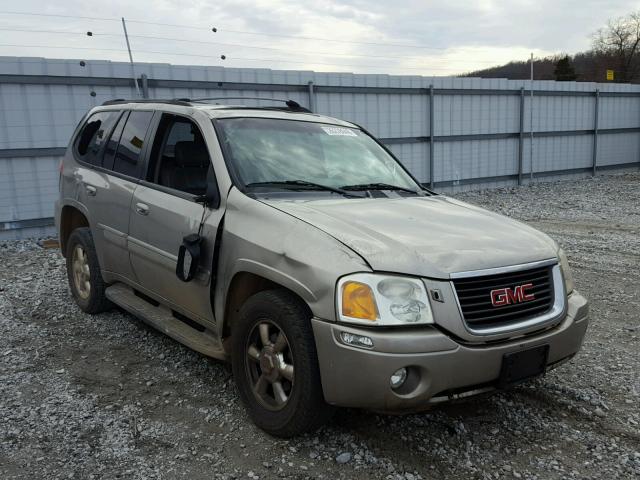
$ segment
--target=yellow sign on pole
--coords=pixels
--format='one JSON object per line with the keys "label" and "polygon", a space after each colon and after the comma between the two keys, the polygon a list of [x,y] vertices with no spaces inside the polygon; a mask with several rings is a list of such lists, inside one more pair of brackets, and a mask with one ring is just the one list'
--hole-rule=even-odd
{"label": "yellow sign on pole", "polygon": [[614,70],[606,70],[606,78],[609,82],[610,81],[614,80]]}

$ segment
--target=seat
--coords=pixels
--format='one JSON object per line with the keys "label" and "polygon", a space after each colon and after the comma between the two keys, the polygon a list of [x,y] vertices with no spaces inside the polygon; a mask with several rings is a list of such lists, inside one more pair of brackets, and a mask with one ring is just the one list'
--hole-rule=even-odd
{"label": "seat", "polygon": [[176,143],[174,149],[175,158],[164,157],[160,168],[159,179],[160,184],[177,190],[199,195],[206,193],[207,180],[207,176],[210,165],[209,155],[204,142],[190,141],[182,141]]}

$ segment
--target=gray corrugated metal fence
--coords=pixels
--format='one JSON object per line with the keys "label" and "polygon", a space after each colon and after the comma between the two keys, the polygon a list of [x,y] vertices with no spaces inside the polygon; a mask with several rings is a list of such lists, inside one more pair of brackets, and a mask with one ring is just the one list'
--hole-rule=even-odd
{"label": "gray corrugated metal fence", "polygon": [[[152,98],[191,98],[216,96],[290,98],[316,112],[356,122],[380,138],[421,181],[439,190],[448,190],[515,185],[537,178],[590,175],[602,170],[638,168],[640,160],[640,85],[534,81],[532,106],[529,82],[498,79],[402,76],[267,70],[137,63],[134,68],[145,96]],[[135,98],[129,63],[30,58],[0,57],[0,240],[49,233],[58,180],[57,165],[77,121],[90,108],[112,98]],[[529,113],[533,106],[533,126]],[[530,133],[533,127],[533,150]]]}

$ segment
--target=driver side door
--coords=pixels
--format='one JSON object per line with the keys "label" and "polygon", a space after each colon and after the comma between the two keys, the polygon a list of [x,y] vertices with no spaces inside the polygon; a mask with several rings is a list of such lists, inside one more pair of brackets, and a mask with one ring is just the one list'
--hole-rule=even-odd
{"label": "driver side door", "polygon": [[[216,183],[207,145],[197,124],[187,117],[162,112],[158,122],[144,177],[134,191],[130,216],[129,248],[132,266],[138,282],[147,294],[170,306],[174,311],[213,325],[214,321],[210,291],[214,241],[223,213],[222,209],[209,208],[196,201],[206,190],[208,182]],[[200,265],[194,279],[189,282],[183,282],[176,276],[177,254],[185,236],[197,233],[203,221]]]}

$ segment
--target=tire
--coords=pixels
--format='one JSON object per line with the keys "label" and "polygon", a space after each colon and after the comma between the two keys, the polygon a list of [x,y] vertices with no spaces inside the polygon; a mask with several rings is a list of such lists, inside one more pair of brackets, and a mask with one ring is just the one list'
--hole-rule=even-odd
{"label": "tire", "polygon": [[67,242],[66,261],[67,275],[71,292],[77,304],[84,312],[92,314],[99,313],[111,309],[114,305],[105,297],[105,290],[106,286],[103,279],[90,229],[86,227],[74,229]]}
{"label": "tire", "polygon": [[[311,315],[306,305],[293,295],[284,290],[267,290],[255,294],[244,303],[232,326],[232,368],[240,396],[255,424],[273,436],[287,438],[315,430],[328,421],[333,410],[324,400],[314,338],[310,320]],[[263,333],[265,324],[269,341],[265,347]],[[282,333],[286,342],[283,349]]]}

